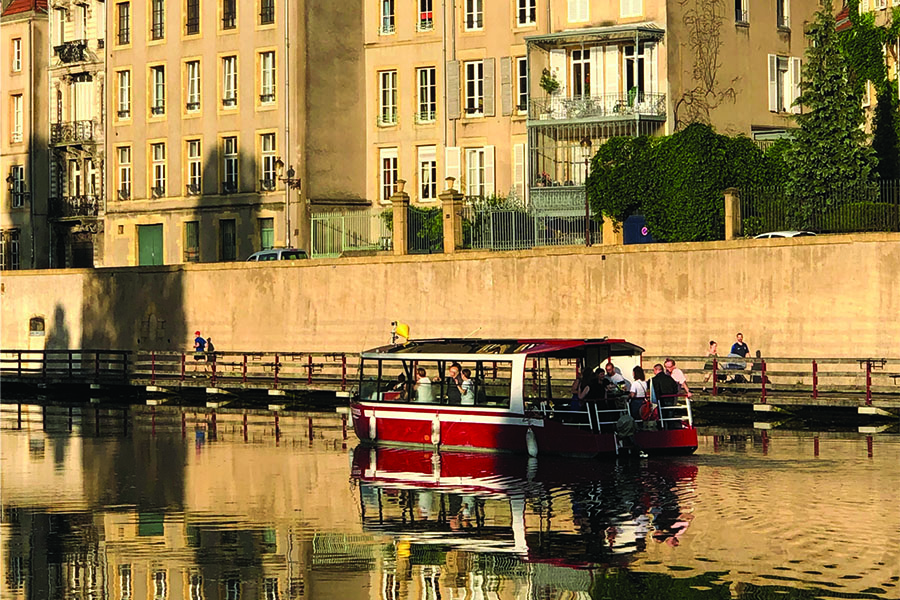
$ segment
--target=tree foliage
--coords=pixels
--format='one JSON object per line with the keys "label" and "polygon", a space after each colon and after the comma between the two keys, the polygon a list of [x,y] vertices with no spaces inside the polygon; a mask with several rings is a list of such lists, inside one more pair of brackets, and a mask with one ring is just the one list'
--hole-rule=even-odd
{"label": "tree foliage", "polygon": [[864,118],[860,94],[853,82],[835,30],[835,21],[830,0],[825,0],[807,30],[809,41],[800,84],[801,93],[796,102],[804,106],[804,112],[795,116],[799,128],[795,133],[794,142],[786,158],[791,167],[785,187],[792,204],[791,225],[805,229],[815,216],[824,213],[834,202],[832,191],[840,187],[865,184],[869,180],[874,164],[872,149],[866,143],[865,134],[861,128]]}
{"label": "tree foliage", "polygon": [[721,192],[730,187],[745,187],[765,184],[781,177],[785,170],[781,156],[782,148],[768,156],[746,136],[730,137],[715,133],[708,125],[695,123],[668,137],[613,138],[601,145],[593,159],[587,186],[593,211],[619,224],[632,214],[639,213],[644,215],[655,239],[663,241],[697,241],[721,239],[724,233],[724,205]]}

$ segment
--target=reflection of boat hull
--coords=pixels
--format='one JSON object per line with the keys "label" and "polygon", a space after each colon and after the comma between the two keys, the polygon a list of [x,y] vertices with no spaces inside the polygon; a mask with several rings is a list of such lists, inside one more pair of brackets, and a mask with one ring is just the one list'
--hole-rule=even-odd
{"label": "reflection of boat hull", "polygon": [[[472,409],[398,404],[353,402],[351,408],[354,429],[359,439],[365,442],[426,448],[439,447],[443,450],[476,450],[536,454],[557,454],[579,456],[593,456],[621,452],[615,432],[595,432],[538,416],[534,418],[494,409]],[[635,443],[648,453],[690,454],[696,450],[698,442],[696,428],[687,428],[636,432]]]}

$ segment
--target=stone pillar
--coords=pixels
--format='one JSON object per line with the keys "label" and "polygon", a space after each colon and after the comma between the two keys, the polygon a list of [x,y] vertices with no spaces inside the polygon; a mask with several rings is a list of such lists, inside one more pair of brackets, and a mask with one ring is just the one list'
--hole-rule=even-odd
{"label": "stone pillar", "polygon": [[453,253],[463,245],[462,210],[464,202],[464,195],[459,191],[453,188],[455,178],[449,176],[446,180],[446,189],[439,194],[442,208],[443,228],[443,246],[445,255]]}
{"label": "stone pillar", "polygon": [[616,228],[612,218],[607,215],[603,215],[602,234],[602,245],[624,245],[624,233],[623,224],[619,224]]}
{"label": "stone pillar", "polygon": [[396,189],[390,200],[392,204],[392,225],[393,251],[395,255],[406,255],[408,251],[407,227],[408,223],[409,194],[404,191],[406,181],[401,179],[397,180]]}
{"label": "stone pillar", "polygon": [[742,235],[742,221],[739,190],[736,188],[729,188],[723,191],[724,196],[725,210],[725,240],[732,240]]}

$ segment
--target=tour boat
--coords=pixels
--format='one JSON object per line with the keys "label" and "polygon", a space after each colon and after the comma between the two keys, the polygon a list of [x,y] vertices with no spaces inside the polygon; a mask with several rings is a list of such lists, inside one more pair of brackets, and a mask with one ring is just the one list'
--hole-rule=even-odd
{"label": "tour boat", "polygon": [[[696,451],[698,439],[688,398],[674,398],[659,405],[660,419],[655,424],[637,422],[637,431],[627,439],[617,434],[617,422],[626,411],[627,402],[611,399],[572,403],[572,382],[586,369],[604,368],[609,362],[625,377],[630,379],[633,367],[640,364],[643,349],[623,339],[443,339],[411,340],[375,348],[361,354],[359,389],[350,406],[354,429],[361,442],[449,450],[526,453],[532,456],[551,454],[589,457],[630,452],[688,454]],[[451,381],[451,368],[469,374]]]}

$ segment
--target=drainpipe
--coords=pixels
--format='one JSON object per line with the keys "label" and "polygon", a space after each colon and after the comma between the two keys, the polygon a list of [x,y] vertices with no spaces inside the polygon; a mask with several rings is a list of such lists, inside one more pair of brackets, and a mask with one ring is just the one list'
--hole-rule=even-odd
{"label": "drainpipe", "polygon": [[[285,148],[283,153],[289,166],[293,164],[293,158],[291,154],[290,135],[290,72],[291,64],[289,52],[290,52],[289,21],[290,9],[289,11],[290,1],[283,2],[284,8],[284,56],[282,60],[284,67],[284,99],[285,111],[284,115],[285,129]],[[289,185],[285,185],[285,243],[286,247],[291,247],[291,236],[290,201],[291,189]]]}
{"label": "drainpipe", "polygon": [[[442,55],[443,71],[445,78],[444,84],[446,88],[447,64],[447,23],[446,0],[442,0],[442,40]],[[443,143],[445,150],[447,146],[448,133],[447,102],[447,94],[445,88],[444,99],[444,108],[443,137]]]}
{"label": "drainpipe", "polygon": [[[456,61],[456,49],[455,38],[456,31],[455,27],[456,23],[455,18],[455,2],[450,2],[450,15],[449,19],[445,19],[445,33],[447,30],[447,24],[449,20],[449,27],[451,44],[451,48],[450,52],[452,60]],[[453,147],[457,146],[457,124],[460,119],[455,119],[453,122],[451,131],[452,142],[450,145]],[[446,110],[447,106],[447,95],[444,93],[445,115],[447,114]],[[446,82],[446,60],[445,62],[445,84]]]}
{"label": "drainpipe", "polygon": [[36,224],[34,206],[36,196],[34,184],[35,180],[34,172],[36,164],[34,159],[36,151],[33,145],[35,128],[35,103],[34,92],[39,88],[35,79],[35,54],[33,40],[34,18],[29,19],[28,35],[29,63],[31,86],[29,97],[29,129],[28,152],[27,158],[28,162],[28,188],[31,192],[31,197],[29,201],[29,211],[31,234],[31,251],[30,268],[35,269],[36,243]]}

